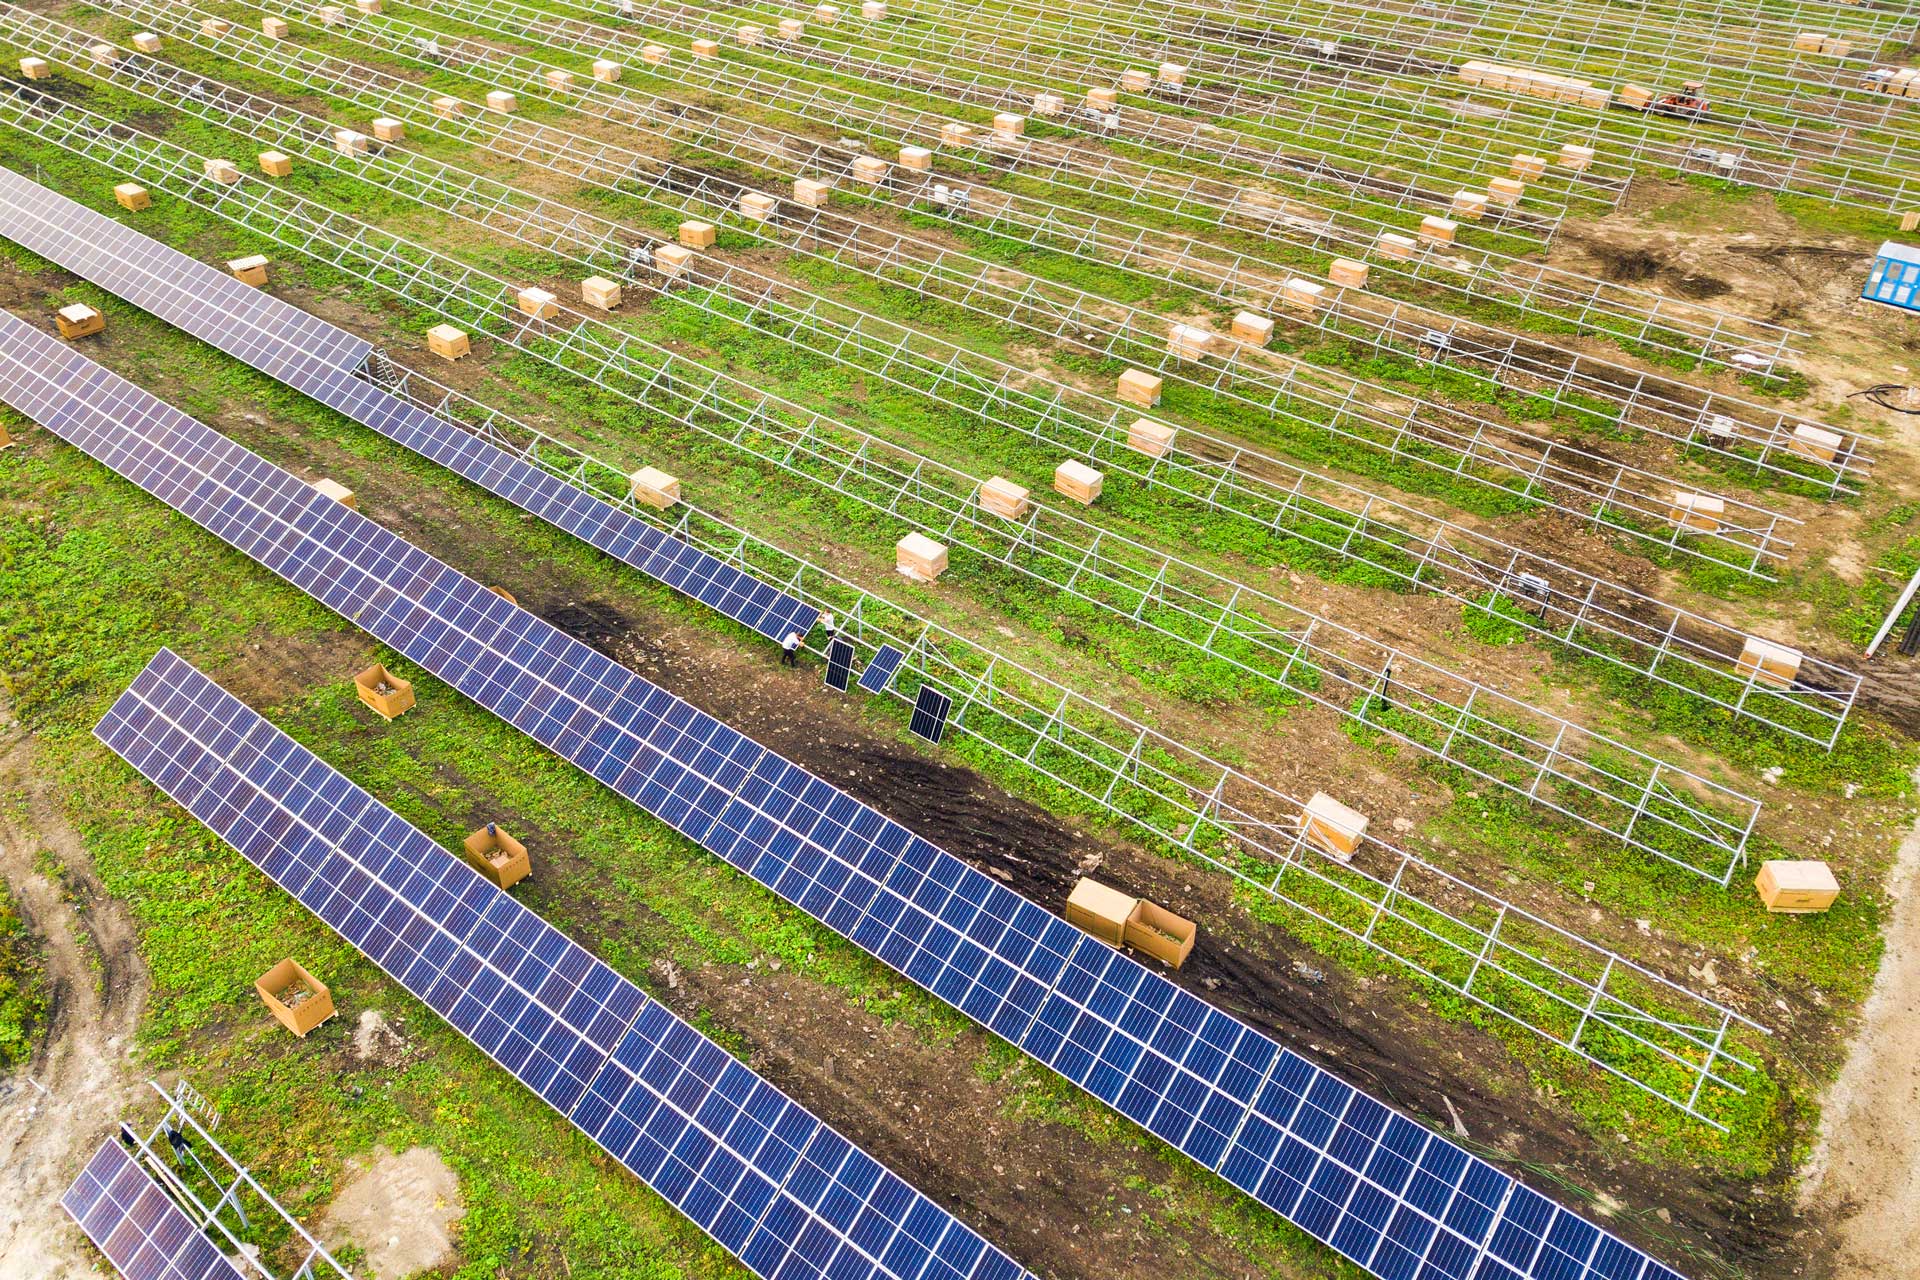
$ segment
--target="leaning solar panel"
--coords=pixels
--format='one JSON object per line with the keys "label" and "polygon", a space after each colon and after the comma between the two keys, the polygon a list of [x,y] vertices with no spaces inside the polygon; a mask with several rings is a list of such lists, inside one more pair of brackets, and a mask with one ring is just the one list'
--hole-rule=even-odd
{"label": "leaning solar panel", "polygon": [[83,395],[14,387],[0,375],[0,390],[31,416],[39,404],[50,427],[167,500],[525,732],[1330,1245],[1383,1278],[1669,1280],[1673,1272],[1349,1086],[801,769],[497,596],[390,533],[17,321],[18,346]]}
{"label": "leaning solar panel", "polygon": [[103,1142],[61,1199],[61,1205],[126,1280],[241,1280],[238,1271],[129,1152],[111,1137]]}
{"label": "leaning solar panel", "polygon": [[936,745],[941,741],[952,705],[950,696],[930,685],[924,685],[918,690],[910,724],[910,732]]}
{"label": "leaning solar panel", "polygon": [[883,693],[888,683],[899,669],[904,658],[902,651],[892,645],[882,644],[859,678],[858,685],[864,691],[875,694]]}
{"label": "leaning solar panel", "polygon": [[817,620],[818,610],[568,482],[356,376],[373,347],[363,340],[0,166],[0,229],[8,237],[389,438],[776,642],[795,630],[804,636]]}
{"label": "leaning solar panel", "polygon": [[1014,1280],[1022,1270],[884,1167],[170,651],[162,649],[95,727],[99,738],[760,1275],[770,1277]]}

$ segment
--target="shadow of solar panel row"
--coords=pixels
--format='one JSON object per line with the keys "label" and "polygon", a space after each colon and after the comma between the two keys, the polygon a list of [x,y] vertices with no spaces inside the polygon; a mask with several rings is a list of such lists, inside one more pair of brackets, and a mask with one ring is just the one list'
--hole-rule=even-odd
{"label": "shadow of solar panel row", "polygon": [[[853,799],[341,507],[190,420],[196,457],[220,458],[215,480],[185,475],[174,487],[190,496],[182,511],[213,510],[212,528],[570,761],[1385,1280],[1670,1280],[1674,1273],[1402,1115],[1397,1114]],[[127,451],[128,431],[107,426],[112,450]],[[89,432],[68,426],[69,438],[93,452]]]}
{"label": "shadow of solar panel row", "polygon": [[1026,1273],[905,1182],[170,651],[161,650],[95,728],[100,739],[750,1267],[764,1277],[895,1277],[905,1280],[1014,1280]]}
{"label": "shadow of solar panel row", "polygon": [[105,1140],[61,1198],[61,1205],[126,1280],[241,1280],[236,1269],[129,1151],[112,1138]]}
{"label": "shadow of solar panel row", "polygon": [[10,214],[0,224],[7,237],[388,438],[776,642],[795,630],[805,636],[818,618],[818,610],[602,499],[354,375],[374,348],[357,337],[0,166],[0,206]]}

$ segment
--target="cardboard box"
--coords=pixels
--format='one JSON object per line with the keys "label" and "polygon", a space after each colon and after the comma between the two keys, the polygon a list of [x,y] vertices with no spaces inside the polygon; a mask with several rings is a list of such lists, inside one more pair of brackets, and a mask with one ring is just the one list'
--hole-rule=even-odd
{"label": "cardboard box", "polygon": [[773,215],[777,207],[777,201],[772,197],[756,192],[743,192],[739,198],[739,210],[743,217],[756,221],[766,221]]}
{"label": "cardboard box", "polygon": [[1117,947],[1124,945],[1127,925],[1140,899],[1082,876],[1068,896],[1063,914],[1068,923]]}
{"label": "cardboard box", "polygon": [[1170,449],[1176,434],[1176,428],[1144,418],[1139,418],[1129,425],[1127,445],[1135,451],[1156,458],[1164,456]]}
{"label": "cardboard box", "polygon": [[1920,210],[1906,211],[1901,215],[1900,228],[1901,232],[1910,232],[1920,228]]}
{"label": "cardboard box", "polygon": [[1150,90],[1152,85],[1152,74],[1146,70],[1134,68],[1122,71],[1120,87],[1126,92],[1144,93]]}
{"label": "cardboard box", "polygon": [[1088,90],[1086,96],[1086,106],[1093,111],[1110,112],[1117,108],[1117,90],[1110,88],[1094,88]]}
{"label": "cardboard box", "polygon": [[804,21],[789,18],[781,20],[778,24],[776,31],[778,38],[784,40],[793,40],[799,38],[804,32]]}
{"label": "cardboard box", "polygon": [[207,18],[200,23],[200,29],[203,36],[210,38],[217,38],[225,36],[232,29],[227,21],[216,18]]}
{"label": "cardboard box", "polygon": [[1676,490],[1673,494],[1670,512],[1671,519],[1684,528],[1708,532],[1718,532],[1725,507],[1724,500],[1714,495]]}
{"label": "cardboard box", "polygon": [[1171,62],[1163,62],[1158,67],[1157,78],[1160,83],[1172,86],[1181,86],[1185,84],[1187,73],[1187,66]]}
{"label": "cardboard box", "polygon": [[457,360],[471,353],[468,333],[445,323],[435,326],[427,332],[429,349],[433,354],[449,361]]}
{"label": "cardboard box", "polygon": [[1334,258],[1329,267],[1329,280],[1339,287],[1363,289],[1367,286],[1370,268],[1366,263],[1346,258]]}
{"label": "cardboard box", "polygon": [[712,247],[716,240],[716,229],[711,223],[693,220],[681,222],[677,229],[677,240],[680,245],[693,249],[703,249]]}
{"label": "cardboard box", "polygon": [[1413,238],[1398,233],[1386,232],[1380,235],[1376,244],[1376,250],[1383,258],[1402,261],[1411,259],[1414,255],[1417,245]]}
{"label": "cardboard box", "polygon": [[713,39],[694,39],[689,46],[694,57],[703,59],[714,58],[718,56],[720,49],[719,43]]}
{"label": "cardboard box", "polygon": [[1431,243],[1451,245],[1454,241],[1458,224],[1454,221],[1434,215],[1430,215],[1422,219],[1419,229],[1420,237]]}
{"label": "cardboard box", "polygon": [[595,80],[604,83],[617,83],[623,75],[623,67],[620,63],[605,59],[595,59],[592,64],[592,75]]}
{"label": "cardboard box", "polygon": [[1824,33],[1803,32],[1796,35],[1793,42],[1793,47],[1796,51],[1805,52],[1819,52],[1826,41],[1829,37]]}
{"label": "cardboard box", "polygon": [[1559,164],[1576,172],[1584,171],[1590,166],[1595,156],[1595,149],[1590,146],[1572,143],[1563,143],[1560,148],[1558,158]]}
{"label": "cardboard box", "polygon": [[1632,84],[1623,84],[1618,91],[1618,98],[1622,105],[1630,108],[1644,110],[1652,101],[1654,97],[1653,91],[1643,86]]}
{"label": "cardboard box", "polygon": [[519,310],[532,317],[543,320],[558,317],[557,297],[549,291],[536,287],[529,286],[518,291],[516,302]]}
{"label": "cardboard box", "polygon": [[135,48],[142,52],[151,54],[158,53],[162,46],[162,39],[157,33],[143,32],[133,36],[131,41]]}
{"label": "cardboard box", "polygon": [[97,64],[104,65],[111,65],[117,62],[120,53],[114,46],[103,43],[92,45],[89,51],[90,59]]}
{"label": "cardboard box", "polygon": [[1322,302],[1325,291],[1325,285],[1295,277],[1285,281],[1282,286],[1281,295],[1283,302],[1297,310],[1312,312],[1317,310]]}
{"label": "cardboard box", "polygon": [[744,25],[738,28],[737,37],[742,46],[756,46],[760,44],[764,36],[764,28],[757,25]]}
{"label": "cardboard box", "polygon": [[510,888],[531,874],[530,859],[525,845],[490,823],[467,836],[462,844],[466,862],[478,873],[502,890]]}
{"label": "cardboard box", "polygon": [[239,182],[240,176],[238,168],[229,160],[214,158],[203,160],[203,172],[207,178],[217,183],[228,185]]}
{"label": "cardboard box", "polygon": [[1054,472],[1053,487],[1055,491],[1068,498],[1083,505],[1090,505],[1099,498],[1103,484],[1103,473],[1073,459],[1060,463]]}
{"label": "cardboard box", "polygon": [[694,251],[683,246],[675,244],[661,245],[654,252],[654,263],[656,271],[665,279],[670,280],[678,277],[685,272],[695,256]]}
{"label": "cardboard box", "polygon": [[51,66],[45,59],[30,56],[21,58],[19,62],[19,68],[22,75],[26,78],[32,80],[46,79],[51,76]]}
{"label": "cardboard box", "polygon": [[571,89],[573,81],[572,73],[563,69],[549,69],[544,73],[543,80],[548,89],[557,92],[565,92]]}
{"label": "cardboard box", "polygon": [[255,981],[256,992],[272,1015],[294,1035],[303,1037],[335,1013],[329,988],[289,957],[279,962]]}
{"label": "cardboard box", "polygon": [[644,62],[649,65],[663,65],[668,60],[669,50],[664,46],[649,43],[642,46],[641,55]]}
{"label": "cardboard box", "polygon": [[1803,658],[1801,651],[1758,637],[1750,636],[1745,639],[1736,667],[1743,677],[1750,677],[1756,683],[1781,688],[1790,688],[1797,677]]}
{"label": "cardboard box", "polygon": [[257,158],[261,171],[271,177],[281,178],[289,176],[291,171],[291,160],[287,155],[273,151],[267,151],[259,154]]}
{"label": "cardboard box", "polygon": [[657,509],[665,510],[679,502],[681,497],[680,483],[676,477],[651,466],[645,466],[630,475],[630,493],[634,500]]}
{"label": "cardboard box", "polygon": [[324,6],[317,9],[315,15],[322,25],[330,27],[343,25],[345,19],[345,13],[343,9],[337,6]]}
{"label": "cardboard box", "polygon": [[819,180],[800,178],[793,181],[793,197],[796,203],[809,208],[819,208],[824,206],[829,199],[831,188],[830,184]]}
{"label": "cardboard box", "polygon": [[1809,423],[1802,423],[1794,429],[1789,444],[1790,452],[1816,461],[1833,462],[1839,454],[1845,443],[1844,436]]}
{"label": "cardboard box", "polygon": [[387,720],[392,720],[414,706],[415,700],[410,682],[393,675],[381,664],[376,663],[359,673],[355,678],[356,692],[363,703]]}
{"label": "cardboard box", "polygon": [[1030,491],[1004,477],[994,476],[982,484],[978,492],[979,506],[990,513],[1008,519],[1022,519],[1031,511]]}
{"label": "cardboard box", "polygon": [[1245,343],[1259,347],[1265,347],[1270,343],[1274,330],[1274,320],[1253,312],[1243,311],[1236,314],[1231,323],[1231,333],[1233,337]]}
{"label": "cardboard box", "polygon": [[361,156],[367,153],[370,141],[366,135],[350,129],[337,129],[333,136],[335,148],[341,155],[352,156]]}
{"label": "cardboard box", "polygon": [[996,136],[1002,138],[1016,138],[1022,136],[1024,131],[1024,116],[1011,113],[998,113],[993,120],[993,128]]}
{"label": "cardboard box", "polygon": [[1755,881],[1759,897],[1770,913],[1810,914],[1827,911],[1838,897],[1839,886],[1827,862],[1816,860],[1770,860],[1763,863]]}
{"label": "cardboard box", "polygon": [[971,142],[973,130],[970,126],[956,122],[950,122],[942,125],[942,142],[946,145],[965,145]]}
{"label": "cardboard box", "polygon": [[887,15],[887,5],[881,0],[864,0],[861,7],[861,12],[864,19],[875,21],[884,20]]}
{"label": "cardboard box", "polygon": [[517,96],[513,93],[501,90],[494,90],[487,93],[485,102],[488,109],[498,113],[512,113],[517,111]]}
{"label": "cardboard box", "polygon": [[1527,153],[1515,153],[1510,163],[1509,176],[1524,181],[1533,181],[1543,177],[1548,163],[1543,157]]}
{"label": "cardboard box", "polygon": [[1851,43],[1848,39],[1829,37],[1823,40],[1820,52],[1826,55],[1845,58],[1851,54]]}
{"label": "cardboard box", "polygon": [[1117,382],[1116,396],[1122,401],[1145,407],[1155,407],[1160,401],[1163,379],[1140,369],[1129,369],[1120,376]]}
{"label": "cardboard box", "polygon": [[1056,116],[1063,110],[1065,100],[1062,94],[1050,91],[1042,91],[1034,96],[1032,108],[1032,114],[1039,116]]}
{"label": "cardboard box", "polygon": [[270,261],[265,255],[251,255],[229,261],[226,265],[234,277],[243,283],[256,287],[264,287],[268,281],[268,268]]}
{"label": "cardboard box", "polygon": [[903,146],[898,153],[899,162],[902,168],[916,172],[926,172],[931,170],[932,150],[916,146]]}
{"label": "cardboard box", "polygon": [[324,477],[311,482],[311,486],[321,495],[334,500],[351,509],[357,510],[357,497],[351,489],[329,478]]}
{"label": "cardboard box", "polygon": [[1192,921],[1178,915],[1146,899],[1138,899],[1124,927],[1123,937],[1126,945],[1154,958],[1174,969],[1179,969],[1191,953],[1197,937],[1197,925]]}
{"label": "cardboard box", "polygon": [[284,19],[269,16],[261,19],[260,27],[262,35],[270,39],[285,39],[288,34],[288,24]]}
{"label": "cardboard box", "polygon": [[58,309],[55,317],[57,330],[62,339],[70,341],[100,332],[105,328],[104,316],[94,308],[83,304],[74,304]]}
{"label": "cardboard box", "polygon": [[373,119],[371,125],[375,138],[385,143],[399,142],[404,139],[404,123],[396,119],[385,117]]}
{"label": "cardboard box", "polygon": [[896,571],[915,581],[932,582],[949,567],[948,551],[945,546],[917,532],[911,532],[896,543]]}
{"label": "cardboard box", "polygon": [[1493,203],[1506,207],[1512,207],[1518,204],[1524,194],[1526,184],[1518,179],[1497,177],[1490,180],[1487,199]]}
{"label": "cardboard box", "polygon": [[437,117],[448,119],[456,118],[460,114],[463,105],[461,101],[455,98],[447,96],[443,96],[433,99],[432,106]]}
{"label": "cardboard box", "polygon": [[[1201,361],[1213,351],[1214,336],[1210,331],[1199,326],[1176,324],[1171,327],[1168,338],[1168,352],[1177,358],[1192,361]],[[1155,392],[1155,402],[1157,402],[1158,388]]]}
{"label": "cardboard box", "polygon": [[1456,219],[1477,220],[1483,217],[1490,202],[1486,194],[1461,190],[1454,194],[1451,205],[1451,216]]}
{"label": "cardboard box", "polygon": [[826,25],[832,25],[837,21],[840,11],[838,7],[831,4],[819,4],[813,12],[814,19]]}
{"label": "cardboard box", "polygon": [[1303,809],[1301,821],[1302,833],[1306,841],[1344,863],[1351,860],[1363,842],[1369,822],[1368,817],[1323,792],[1315,792]]}
{"label": "cardboard box", "polygon": [[620,305],[622,298],[622,289],[619,283],[598,276],[585,279],[581,287],[583,303],[599,309],[610,311],[616,309]]}
{"label": "cardboard box", "polygon": [[852,175],[856,180],[870,184],[878,184],[884,182],[888,175],[889,167],[887,163],[877,157],[861,155],[855,158],[851,167]]}
{"label": "cardboard box", "polygon": [[122,206],[130,211],[138,211],[148,208],[152,200],[144,188],[132,183],[121,183],[114,187],[115,200]]}
{"label": "cardboard box", "polygon": [[355,8],[362,14],[376,16],[383,12],[383,0],[356,0]]}

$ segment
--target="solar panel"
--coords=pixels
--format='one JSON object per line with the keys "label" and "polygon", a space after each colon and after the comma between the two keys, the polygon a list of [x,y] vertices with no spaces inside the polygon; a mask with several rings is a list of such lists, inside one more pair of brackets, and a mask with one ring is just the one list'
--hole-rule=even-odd
{"label": "solar panel", "polygon": [[859,687],[868,693],[877,694],[883,693],[887,685],[899,669],[904,659],[904,653],[891,645],[881,645],[859,679]]}
{"label": "solar panel", "polygon": [[112,1138],[105,1140],[61,1198],[61,1205],[120,1274],[130,1280],[241,1280],[238,1271],[129,1151]]}
{"label": "solar panel", "polygon": [[941,741],[952,705],[950,697],[943,692],[928,685],[922,685],[918,691],[910,723],[910,732],[936,745]]}
{"label": "solar panel", "polygon": [[829,643],[827,654],[827,668],[824,680],[827,686],[841,692],[848,692],[851,682],[851,673],[854,651],[852,644],[844,639],[836,638]]}
{"label": "solar panel", "polygon": [[938,1277],[942,1280],[1011,1280],[1025,1273],[963,1225],[661,1005],[481,876],[175,654],[163,648],[108,711],[95,733],[115,751],[757,1273],[767,1277]]}
{"label": "solar panel", "polygon": [[593,546],[776,642],[795,630],[805,636],[819,611],[565,480],[354,375],[373,350],[370,343],[1,167],[0,200],[18,215],[5,220],[5,235],[215,347],[587,542]]}
{"label": "solar panel", "polygon": [[1284,1048],[708,715],[655,686],[49,338],[10,319],[0,330],[0,392],[9,402],[273,569],[596,778],[1375,1274],[1481,1280],[1672,1280],[1675,1273]]}

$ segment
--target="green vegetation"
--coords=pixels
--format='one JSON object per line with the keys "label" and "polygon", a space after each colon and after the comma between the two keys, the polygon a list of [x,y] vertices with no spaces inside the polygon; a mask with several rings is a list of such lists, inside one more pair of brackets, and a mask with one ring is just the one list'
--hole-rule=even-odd
{"label": "green vegetation", "polygon": [[37,943],[8,893],[4,882],[0,882],[0,1074],[29,1059],[41,1032],[47,1012],[47,995]]}

